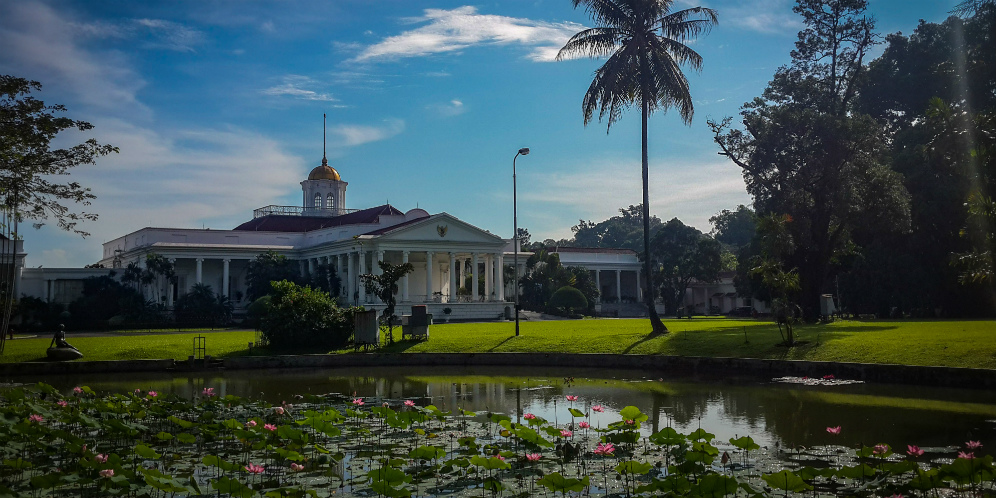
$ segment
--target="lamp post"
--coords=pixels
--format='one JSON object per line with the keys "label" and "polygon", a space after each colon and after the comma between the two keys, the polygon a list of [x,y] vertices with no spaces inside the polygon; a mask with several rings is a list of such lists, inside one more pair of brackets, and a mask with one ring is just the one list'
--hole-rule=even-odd
{"label": "lamp post", "polygon": [[513,241],[514,251],[514,262],[513,273],[514,277],[513,281],[515,301],[514,300],[515,314],[515,335],[519,337],[519,296],[518,255],[519,239],[517,223],[517,201],[516,172],[515,161],[519,155],[529,155],[530,148],[520,148],[513,160],[513,207],[514,237]]}

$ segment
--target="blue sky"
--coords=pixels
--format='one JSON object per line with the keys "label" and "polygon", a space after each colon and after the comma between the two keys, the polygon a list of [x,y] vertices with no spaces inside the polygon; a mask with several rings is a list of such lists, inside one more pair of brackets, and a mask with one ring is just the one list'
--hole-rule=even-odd
{"label": "blue sky", "polygon": [[[271,204],[301,205],[300,181],[322,158],[322,113],[328,113],[328,157],[348,184],[347,208],[364,208],[388,202],[403,210],[419,206],[431,212],[446,212],[507,238],[512,232],[511,160],[519,147],[531,147],[532,154],[519,160],[519,222],[537,238],[566,238],[579,219],[602,220],[640,199],[640,111],[629,111],[607,134],[603,123],[583,127],[580,103],[599,60],[584,59],[556,62],[551,59],[569,36],[592,22],[568,0],[507,1],[486,3],[392,0],[271,1],[69,2],[55,1],[0,1],[0,72],[42,81],[44,101],[68,105],[71,118],[90,120],[97,128],[88,135],[121,148],[121,153],[73,171],[71,178],[91,188],[98,198],[91,207],[101,218],[83,227],[93,235],[85,240],[50,226],[24,233],[29,266],[80,266],[100,259],[100,243],[145,226],[228,229],[251,218],[253,208]],[[696,115],[690,127],[671,114],[653,116],[650,123],[651,211],[665,220],[675,217],[706,232],[710,215],[749,201],[738,169],[717,155],[705,119],[735,115],[744,102],[760,94],[777,67],[786,63],[800,24],[789,0],[678,0],[676,7],[703,5],[719,10],[720,25],[692,45],[705,58],[702,73],[689,73]],[[878,20],[879,33],[912,32],[919,19],[941,22],[956,1],[871,0],[869,12]]]}

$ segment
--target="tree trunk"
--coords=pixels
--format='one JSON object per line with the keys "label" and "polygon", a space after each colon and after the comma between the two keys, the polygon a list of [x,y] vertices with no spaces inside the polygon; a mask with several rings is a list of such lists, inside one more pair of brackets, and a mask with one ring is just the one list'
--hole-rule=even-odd
{"label": "tree trunk", "polygon": [[667,333],[668,329],[663,323],[657,313],[655,306],[656,288],[654,284],[651,260],[650,243],[649,182],[648,167],[648,128],[649,108],[645,95],[641,98],[642,104],[642,177],[643,199],[643,227],[646,291],[644,295],[652,328],[652,334]]}

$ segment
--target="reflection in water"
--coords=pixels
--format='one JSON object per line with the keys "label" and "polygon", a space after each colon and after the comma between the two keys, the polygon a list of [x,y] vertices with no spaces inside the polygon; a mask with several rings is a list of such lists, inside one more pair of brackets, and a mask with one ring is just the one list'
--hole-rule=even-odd
{"label": "reflection in water", "polygon": [[[646,378],[636,372],[592,369],[535,369],[483,367],[478,368],[384,368],[214,372],[177,374],[89,375],[74,379],[62,377],[37,379],[67,391],[76,385],[87,385],[98,391],[124,391],[138,388],[191,397],[212,386],[218,394],[261,398],[274,403],[294,403],[295,395],[337,393],[377,399],[414,399],[421,405],[433,404],[446,411],[461,409],[480,412],[493,411],[517,417],[530,412],[552,421],[567,422],[570,417],[565,393],[580,396],[573,406],[587,412],[590,405],[601,404],[607,412],[592,415],[591,424],[599,427],[619,419],[617,410],[633,404],[651,417],[646,429],[655,431],[669,424],[686,433],[702,426],[722,441],[749,434],[762,445],[780,444],[784,448],[827,444],[868,445],[884,442],[898,449],[909,443],[925,447],[958,444],[970,439],[996,444],[996,393],[986,391],[924,388],[884,385],[812,386],[765,383],[744,379]],[[840,425],[844,429],[839,437],[827,434],[825,428]],[[574,383],[565,383],[565,378],[574,376]]]}

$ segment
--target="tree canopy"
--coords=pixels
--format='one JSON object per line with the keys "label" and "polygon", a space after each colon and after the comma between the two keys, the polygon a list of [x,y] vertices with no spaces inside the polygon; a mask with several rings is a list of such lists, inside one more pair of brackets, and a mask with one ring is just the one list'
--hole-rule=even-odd
{"label": "tree canopy", "polygon": [[717,280],[721,267],[721,248],[719,242],[674,218],[666,223],[657,233],[651,243],[651,253],[657,274],[662,296],[667,314],[677,314],[689,284],[693,279],[703,282],[712,282]]}

